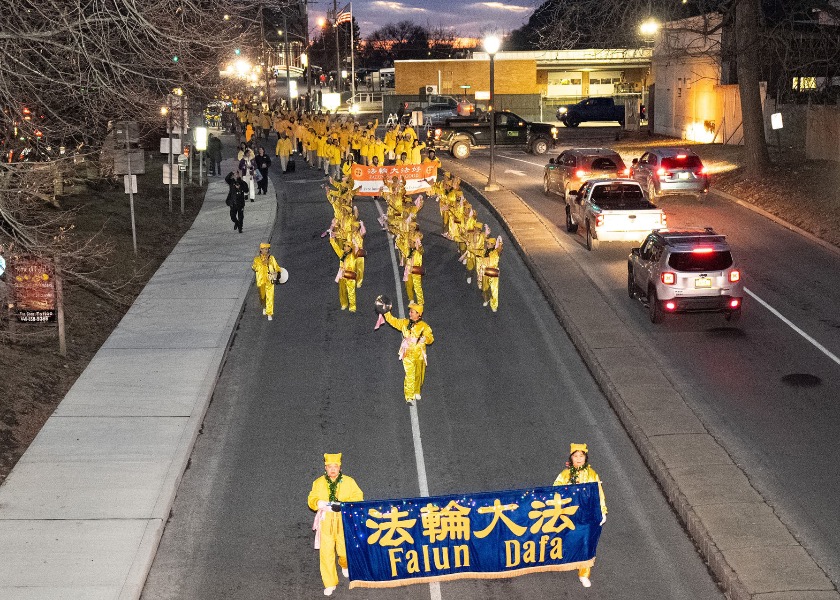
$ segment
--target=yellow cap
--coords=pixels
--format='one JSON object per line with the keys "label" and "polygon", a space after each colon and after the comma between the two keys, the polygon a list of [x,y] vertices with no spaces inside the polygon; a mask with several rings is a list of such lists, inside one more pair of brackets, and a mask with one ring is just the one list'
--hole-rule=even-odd
{"label": "yellow cap", "polygon": [[262,249],[266,249],[270,248],[270,244],[265,242],[261,243],[260,242],[259,248]]}
{"label": "yellow cap", "polygon": [[324,459],[325,465],[334,464],[341,465],[342,453],[332,454],[324,453]]}
{"label": "yellow cap", "polygon": [[570,446],[570,454],[572,454],[577,451],[581,451],[587,454],[588,454],[587,444],[581,444],[571,443]]}
{"label": "yellow cap", "polygon": [[422,304],[419,304],[415,302],[410,302],[408,306],[410,310],[412,309],[416,311],[420,316],[422,316],[424,308]]}

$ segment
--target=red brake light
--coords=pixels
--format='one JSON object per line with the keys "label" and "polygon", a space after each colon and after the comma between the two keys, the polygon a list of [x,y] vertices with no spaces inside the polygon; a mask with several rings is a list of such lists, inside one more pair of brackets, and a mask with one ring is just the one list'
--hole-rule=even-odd
{"label": "red brake light", "polygon": [[668,285],[673,285],[676,281],[676,277],[675,273],[671,272],[662,272],[661,275],[661,280],[663,284]]}
{"label": "red brake light", "polygon": [[623,174],[626,176],[629,176],[631,172],[630,168],[626,168],[623,170]]}
{"label": "red brake light", "polygon": [[729,301],[729,307],[734,309],[739,307],[741,302],[740,299],[734,298]]}
{"label": "red brake light", "polygon": [[586,176],[587,172],[584,170],[577,170],[575,174],[577,178],[582,178]]}
{"label": "red brake light", "polygon": [[660,168],[657,170],[657,174],[660,176],[666,175],[665,174],[666,172],[664,168]]}
{"label": "red brake light", "polygon": [[697,173],[700,174],[707,174],[707,169],[704,165],[703,167],[701,167]]}
{"label": "red brake light", "polygon": [[687,158],[687,155],[685,154],[679,154],[675,157],[678,159],[683,159]]}
{"label": "red brake light", "polygon": [[596,227],[600,227],[603,226],[604,222],[604,216],[601,214],[597,215],[596,216]]}
{"label": "red brake light", "polygon": [[694,253],[702,254],[706,254],[714,252],[714,249],[709,247],[698,247],[700,248],[695,248],[691,251]]}
{"label": "red brake light", "polygon": [[665,309],[669,311],[674,311],[676,308],[676,302],[674,301],[666,301],[664,305]]}
{"label": "red brake light", "polygon": [[729,281],[733,283],[740,281],[740,272],[739,270],[735,270],[733,269],[729,274]]}

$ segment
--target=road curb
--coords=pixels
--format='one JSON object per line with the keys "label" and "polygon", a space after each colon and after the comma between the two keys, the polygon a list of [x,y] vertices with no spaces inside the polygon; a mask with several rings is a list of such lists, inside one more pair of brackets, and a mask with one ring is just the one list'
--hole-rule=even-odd
{"label": "road curb", "polygon": [[[542,219],[532,211],[520,196],[502,187],[500,191],[485,193],[477,187],[476,178],[480,181],[485,175],[468,166],[451,164],[448,168],[455,175],[461,177],[463,186],[477,196],[504,228],[532,275],[601,389],[674,510],[688,532],[711,572],[726,595],[733,600],[749,600],[763,596],[761,592],[752,592],[728,561],[692,505],[667,467],[664,461],[596,355],[594,348],[590,345],[562,302],[556,295],[550,283],[515,233],[513,224],[500,212],[492,201],[492,197],[501,194],[509,194],[530,211],[542,223]],[[835,590],[825,592],[825,598],[840,598],[840,594]],[[474,174],[473,183],[464,179],[466,170]],[[791,590],[778,590],[781,595]],[[714,438],[703,425],[707,435]]]}

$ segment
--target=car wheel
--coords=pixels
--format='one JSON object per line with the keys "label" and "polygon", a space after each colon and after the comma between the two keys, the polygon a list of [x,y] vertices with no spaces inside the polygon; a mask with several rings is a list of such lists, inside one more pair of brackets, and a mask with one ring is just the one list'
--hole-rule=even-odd
{"label": "car wheel", "polygon": [[568,119],[568,117],[564,123],[567,127],[569,127],[573,128],[578,127],[579,123],[580,122],[573,119]]}
{"label": "car wheel", "polygon": [[566,226],[567,232],[572,233],[576,233],[578,226],[573,222],[571,218],[571,213],[570,206],[567,205],[565,208],[566,216]]}
{"label": "car wheel", "polygon": [[453,144],[451,151],[452,156],[457,159],[467,159],[470,155],[470,147],[468,143],[463,141],[458,141]]}
{"label": "car wheel", "polygon": [[586,226],[586,247],[588,251],[592,251],[593,247],[593,242],[591,228],[588,220],[585,224]]}
{"label": "car wheel", "polygon": [[655,324],[661,323],[663,319],[663,311],[656,292],[654,288],[650,288],[648,295],[648,309],[650,321]]}
{"label": "car wheel", "polygon": [[548,142],[543,138],[538,138],[533,142],[532,147],[532,152],[536,155],[541,155],[545,154],[548,150],[549,146]]}
{"label": "car wheel", "polygon": [[631,299],[637,299],[637,294],[633,270],[631,266],[628,266],[628,275],[627,288],[628,294]]}
{"label": "car wheel", "polygon": [[731,323],[735,323],[739,321],[741,317],[741,310],[739,307],[738,309],[732,310],[725,313],[725,319]]}
{"label": "car wheel", "polygon": [[655,185],[651,179],[648,183],[648,191],[649,201],[653,203],[657,200],[657,195]]}
{"label": "car wheel", "polygon": [[550,183],[548,175],[545,175],[543,181],[543,187],[544,195],[549,196],[551,195]]}

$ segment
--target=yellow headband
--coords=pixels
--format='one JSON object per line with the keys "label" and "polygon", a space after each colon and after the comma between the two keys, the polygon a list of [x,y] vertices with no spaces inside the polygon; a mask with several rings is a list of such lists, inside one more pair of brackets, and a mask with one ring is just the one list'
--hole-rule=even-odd
{"label": "yellow headband", "polygon": [[324,459],[325,465],[334,464],[341,465],[341,461],[342,455],[341,453],[334,454],[330,454],[324,453]]}
{"label": "yellow headband", "polygon": [[588,454],[587,444],[581,444],[571,443],[570,446],[570,454],[572,454],[577,451],[581,451],[587,454]]}
{"label": "yellow headband", "polygon": [[268,243],[260,243],[259,248],[262,249],[266,249],[270,248],[270,244]]}
{"label": "yellow headband", "polygon": [[408,306],[409,308],[414,310],[421,316],[422,316],[424,308],[422,304],[419,304],[415,302],[410,302]]}

